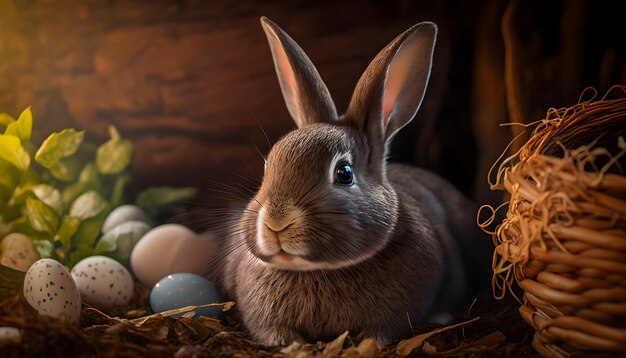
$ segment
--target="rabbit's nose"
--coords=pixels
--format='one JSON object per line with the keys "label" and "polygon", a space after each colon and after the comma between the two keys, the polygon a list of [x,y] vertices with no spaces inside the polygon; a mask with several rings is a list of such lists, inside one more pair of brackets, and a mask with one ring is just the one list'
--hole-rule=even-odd
{"label": "rabbit's nose", "polygon": [[294,224],[292,222],[282,221],[282,222],[270,220],[266,220],[264,224],[266,228],[275,233],[278,234],[286,230],[291,226]]}
{"label": "rabbit's nose", "polygon": [[294,223],[279,223],[278,225],[274,222],[267,222],[267,220],[264,224],[266,236],[272,237],[270,238],[277,243],[279,247],[282,247],[281,242],[281,237],[284,242],[285,231],[288,230]]}

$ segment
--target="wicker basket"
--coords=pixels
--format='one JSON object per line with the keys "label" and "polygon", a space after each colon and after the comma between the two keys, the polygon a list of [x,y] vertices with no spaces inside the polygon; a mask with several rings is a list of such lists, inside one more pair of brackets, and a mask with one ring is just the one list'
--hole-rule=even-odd
{"label": "wicker basket", "polygon": [[626,354],[626,179],[624,175],[626,154],[626,88],[618,85],[602,99],[582,102],[571,108],[549,111],[546,119],[535,123],[536,127],[530,138],[515,155],[497,162],[498,170],[491,189],[506,190],[511,200],[500,208],[509,208],[505,218],[492,232],[485,229],[493,224],[497,210],[487,206],[482,208],[492,210],[491,219],[480,225],[493,236],[495,246],[493,287],[495,297],[502,297],[508,292],[515,293],[514,281],[522,291],[520,314],[536,331],[533,340],[534,349],[544,357],[566,357],[576,353],[609,352],[613,354]]}

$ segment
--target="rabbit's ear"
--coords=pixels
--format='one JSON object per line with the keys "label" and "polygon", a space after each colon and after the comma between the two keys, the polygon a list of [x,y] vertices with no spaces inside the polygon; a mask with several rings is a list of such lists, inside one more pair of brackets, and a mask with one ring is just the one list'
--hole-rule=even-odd
{"label": "rabbit's ear", "polygon": [[316,69],[304,52],[295,41],[273,22],[265,17],[261,17],[261,22],[269,43],[282,93],[290,114],[299,128],[314,123],[331,122],[337,119],[336,108],[329,92]]}
{"label": "rabbit's ear", "polygon": [[436,25],[431,22],[422,22],[405,31],[384,48],[373,60],[359,80],[352,98],[346,117],[353,121],[370,136],[374,143],[385,143],[400,129],[412,120],[421,104],[430,74],[437,29]]}

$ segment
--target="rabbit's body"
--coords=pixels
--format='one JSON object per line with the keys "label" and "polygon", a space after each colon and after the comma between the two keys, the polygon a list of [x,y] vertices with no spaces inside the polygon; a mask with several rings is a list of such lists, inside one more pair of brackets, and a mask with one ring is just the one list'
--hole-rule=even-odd
{"label": "rabbit's body", "polygon": [[289,133],[275,144],[269,154],[261,187],[242,213],[218,256],[225,259],[214,270],[214,279],[228,296],[236,301],[244,324],[253,336],[267,344],[287,344],[293,341],[331,339],[346,331],[386,343],[408,335],[412,322],[425,322],[435,315],[455,312],[471,303],[475,280],[488,264],[486,245],[477,240],[478,230],[473,222],[474,208],[458,191],[435,174],[406,165],[385,163],[387,143],[399,129],[411,120],[421,102],[429,75],[436,28],[432,23],[418,24],[397,38],[376,57],[359,82],[346,115],[338,116],[327,89],[314,68],[297,44],[268,19],[261,19],[271,47],[282,91],[289,111],[300,128]]}
{"label": "rabbit's body", "polygon": [[[403,222],[401,230],[395,230],[387,245],[373,257],[350,267],[330,270],[296,271],[273,268],[260,261],[239,243],[233,243],[240,248],[231,255],[225,270],[225,287],[232,298],[236,297],[244,322],[255,337],[269,344],[288,344],[294,341],[332,340],[346,330],[365,337],[374,337],[381,343],[388,343],[411,334],[410,322],[426,322],[436,313],[457,312],[468,299],[465,293],[466,276],[462,269],[463,262],[457,244],[448,232],[449,218],[445,217],[446,207],[430,190],[421,184],[422,179],[443,190],[457,210],[472,210],[468,202],[453,188],[434,174],[406,165],[388,165],[390,185],[397,188],[399,198],[398,222]],[[435,210],[428,212],[415,210],[417,202],[427,202]],[[474,228],[467,227],[469,233]]]}

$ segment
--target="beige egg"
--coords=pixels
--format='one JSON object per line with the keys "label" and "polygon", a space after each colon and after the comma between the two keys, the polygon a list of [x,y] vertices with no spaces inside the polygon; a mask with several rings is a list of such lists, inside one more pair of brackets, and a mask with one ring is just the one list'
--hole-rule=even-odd
{"label": "beige egg", "polygon": [[0,243],[0,264],[24,272],[26,272],[33,263],[39,259],[39,255],[36,250],[31,239],[26,235],[19,233],[13,233],[6,236]]}
{"label": "beige egg", "polygon": [[67,320],[72,323],[78,323],[81,310],[81,300],[80,295],[75,283],[70,274],[64,266],[56,260],[50,259],[40,259],[31,266],[26,273],[24,281],[23,294],[27,302],[36,310],[41,314]]}
{"label": "beige egg", "polygon": [[126,305],[129,303],[132,297],[134,285],[132,277],[123,265],[111,258],[104,256],[90,256],[78,262],[72,269],[71,274],[77,286],[83,301],[99,309],[111,309]]}
{"label": "beige egg", "polygon": [[4,327],[0,327],[0,346],[11,343],[18,343],[18,345],[21,341],[21,334],[18,328],[5,326]]}
{"label": "beige egg", "polygon": [[121,205],[110,212],[103,223],[102,228],[102,233],[106,234],[117,226],[123,223],[130,221],[140,221],[152,226],[151,221],[147,214],[142,210],[138,207],[134,205]]}
{"label": "beige egg", "polygon": [[176,224],[166,224],[154,228],[145,234],[134,247],[131,256],[131,267],[134,274],[145,286],[152,287],[162,278],[170,274],[183,272],[203,274],[207,264],[207,259],[215,249],[213,241],[204,236],[198,235],[184,226]]}

